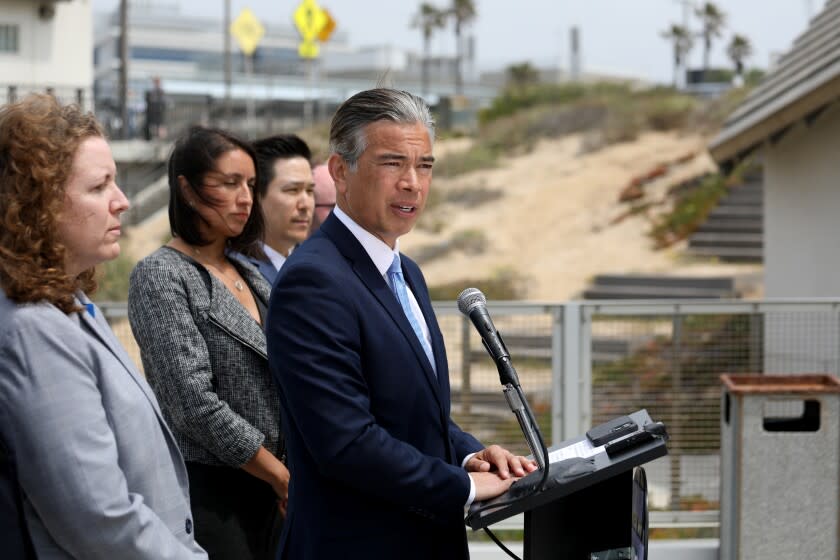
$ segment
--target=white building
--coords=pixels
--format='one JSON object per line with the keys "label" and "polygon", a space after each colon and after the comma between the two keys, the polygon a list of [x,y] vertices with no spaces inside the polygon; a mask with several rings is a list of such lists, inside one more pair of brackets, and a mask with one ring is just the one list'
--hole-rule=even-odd
{"label": "white building", "polygon": [[50,91],[65,102],[78,101],[86,108],[92,108],[93,63],[92,59],[93,37],[91,0],[71,0],[67,1],[47,0],[0,0],[0,102],[18,98],[32,91]]}
{"label": "white building", "polygon": [[[382,83],[421,93],[421,57],[404,49],[386,45],[358,48],[350,46],[347,33],[339,27],[326,43],[320,45],[321,55],[313,65],[297,55],[301,38],[292,24],[272,24],[263,14],[254,13],[266,30],[253,56],[253,63],[249,69],[235,39],[231,39],[231,71],[230,90],[226,87],[224,69],[224,25],[221,19],[183,14],[178,0],[135,0],[129,3],[128,26],[128,85],[129,107],[143,110],[143,92],[151,86],[153,77],[160,77],[165,93],[183,103],[191,99],[212,105],[208,112],[217,113],[220,101],[229,94],[233,104],[241,109],[245,100],[254,100],[258,114],[270,104],[276,114],[282,114],[284,107],[299,112],[299,105],[310,98],[328,107],[336,105],[356,92]],[[110,14],[97,14],[95,20],[94,58],[95,62],[95,95],[98,109],[105,113],[118,107],[118,75],[120,64],[117,57],[120,34],[118,10]],[[452,57],[437,57],[429,63],[429,101],[435,103],[439,97],[454,95]],[[479,84],[466,72],[465,92],[467,96],[483,100],[492,99],[498,87]]]}
{"label": "white building", "polygon": [[[725,167],[756,153],[762,159],[764,168],[764,274],[765,294],[767,298],[840,297],[840,258],[835,251],[840,238],[840,166],[837,161],[840,137],[840,0],[829,0],[820,14],[812,19],[809,27],[795,41],[791,49],[725,122],[723,129],[709,146],[714,159]],[[835,363],[840,335],[837,313],[826,317],[819,336],[790,336],[789,331],[775,328],[772,316],[766,320],[765,371],[777,371],[774,366],[782,356],[799,356],[793,361],[785,361],[787,371],[825,371]]]}

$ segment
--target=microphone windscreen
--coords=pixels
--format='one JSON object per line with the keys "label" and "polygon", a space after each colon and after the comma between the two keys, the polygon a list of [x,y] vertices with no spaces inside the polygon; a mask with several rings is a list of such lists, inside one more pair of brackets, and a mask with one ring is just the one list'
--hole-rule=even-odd
{"label": "microphone windscreen", "polygon": [[483,293],[476,288],[467,288],[461,292],[457,300],[459,309],[463,314],[468,315],[476,305],[486,305],[486,299]]}

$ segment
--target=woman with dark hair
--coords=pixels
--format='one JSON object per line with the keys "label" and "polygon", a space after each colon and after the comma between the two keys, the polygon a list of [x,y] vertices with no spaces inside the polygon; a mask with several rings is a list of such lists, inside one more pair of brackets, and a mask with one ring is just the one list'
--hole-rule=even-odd
{"label": "woman with dark hair", "polygon": [[281,461],[283,451],[279,399],[268,369],[266,340],[262,326],[271,287],[251,264],[231,256],[235,253],[261,258],[262,214],[254,190],[257,181],[256,158],[249,144],[222,130],[195,127],[175,144],[168,167],[170,193],[169,214],[173,240],[140,262],[131,274],[129,290],[129,321],[141,351],[143,366],[186,460],[196,527],[196,538],[213,559],[273,559],[287,500],[289,472]]}
{"label": "woman with dark hair", "polygon": [[[104,320],[101,312],[87,297],[96,289],[95,266],[119,256],[120,218],[129,203],[115,182],[116,171],[111,151],[95,118],[74,106],[62,106],[50,96],[36,95],[0,108],[0,364],[0,439],[3,443],[3,539],[0,548],[7,557],[20,557],[20,541],[32,557],[58,559],[199,559],[208,557],[194,541],[185,467],[172,433],[168,430],[153,393]],[[9,520],[16,517],[18,537],[9,533]],[[8,511],[18,507],[17,516]]]}

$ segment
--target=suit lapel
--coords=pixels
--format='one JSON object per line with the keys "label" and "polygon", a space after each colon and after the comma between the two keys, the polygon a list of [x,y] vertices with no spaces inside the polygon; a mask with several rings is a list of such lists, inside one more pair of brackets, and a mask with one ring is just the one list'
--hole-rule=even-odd
{"label": "suit lapel", "polygon": [[[98,307],[95,307],[95,317],[91,315],[87,309],[75,314],[82,325],[102,342],[105,347],[115,356],[150,401],[159,417],[163,420],[157,401],[148,384],[139,372],[133,362],[117,339]],[[76,298],[85,306],[91,303],[89,299],[80,294]]]}
{"label": "suit lapel", "polygon": [[[267,359],[267,351],[266,338],[262,328],[232,294],[211,273],[204,271],[210,276],[210,305],[209,316],[211,320],[233,337]],[[260,273],[245,265],[237,259],[230,259],[234,264],[249,286],[255,298],[261,300],[262,304],[267,306],[270,291]]]}
{"label": "suit lapel", "polygon": [[438,382],[434,371],[421,345],[402,308],[384,279],[362,246],[347,228],[334,215],[330,214],[326,221],[322,224],[321,229],[334,243],[340,252],[351,261],[353,270],[362,282],[389,314],[410,345],[423,370],[428,381],[431,385],[437,402],[441,405]]}
{"label": "suit lapel", "polygon": [[263,261],[258,261],[257,266],[259,270],[265,278],[269,284],[273,286],[274,281],[276,278],[278,271],[271,262]]}
{"label": "suit lapel", "polygon": [[268,260],[263,260],[248,256],[243,255],[236,253],[237,258],[243,258],[257,268],[271,287],[275,281],[278,270],[274,267],[273,263]]}

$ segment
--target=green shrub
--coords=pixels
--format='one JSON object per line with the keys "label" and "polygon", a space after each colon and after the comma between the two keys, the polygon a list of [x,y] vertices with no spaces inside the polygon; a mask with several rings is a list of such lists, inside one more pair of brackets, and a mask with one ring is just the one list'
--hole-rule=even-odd
{"label": "green shrub", "polygon": [[730,187],[740,184],[743,176],[752,166],[752,161],[745,161],[735,168],[730,175],[724,176],[718,173],[711,174],[702,180],[697,187],[685,193],[679,195],[671,211],[664,213],[656,219],[649,235],[654,239],[657,248],[663,248],[687,237],[701,224],[705,221],[707,216],[717,205],[722,197],[726,195]]}
{"label": "green shrub", "polygon": [[696,108],[697,104],[694,98],[688,96],[675,94],[660,98],[650,99],[645,105],[644,111],[646,123],[648,127],[654,130],[663,131],[679,129],[685,126],[694,113]]}
{"label": "green shrub", "polygon": [[460,152],[440,159],[435,165],[434,170],[435,174],[442,177],[450,177],[478,170],[494,168],[498,166],[499,150],[482,144],[479,144],[464,152]]}
{"label": "green shrub", "polygon": [[540,139],[561,137],[573,133],[588,132],[583,151],[590,152],[615,143],[633,141],[645,130],[667,131],[691,127],[706,131],[717,127],[733,106],[730,102],[702,102],[669,88],[661,87],[635,91],[627,84],[606,83],[576,84],[536,84],[507,89],[479,114],[479,132],[471,149],[441,159],[435,168],[441,176],[449,177],[468,172],[495,167],[500,157],[530,152]]}
{"label": "green shrub", "polygon": [[467,206],[471,208],[500,198],[503,194],[502,189],[489,188],[483,185],[472,187],[467,187],[452,189],[446,192],[445,197],[446,202]]}
{"label": "green shrub", "polygon": [[486,235],[480,230],[471,229],[459,231],[452,235],[451,239],[420,247],[411,253],[412,258],[420,265],[445,256],[453,251],[458,250],[462,251],[467,254],[482,254],[486,248],[487,244]]}
{"label": "green shrub", "polygon": [[466,287],[475,287],[482,291],[488,300],[500,301],[525,299],[527,290],[527,279],[513,269],[505,267],[499,269],[492,274],[490,278],[476,279],[467,279],[459,280],[429,287],[431,299],[437,301],[454,301]]}
{"label": "green shrub", "polygon": [[98,274],[98,288],[93,299],[97,301],[115,301],[120,302],[127,301],[129,281],[129,277],[135,263],[132,259],[124,254],[121,254],[118,258],[108,261],[99,267]]}
{"label": "green shrub", "polygon": [[719,174],[715,173],[704,179],[698,187],[685,194],[680,196],[671,211],[663,214],[655,222],[650,234],[655,241],[657,248],[664,248],[690,235],[706,218],[719,201],[727,192],[726,179]]}
{"label": "green shrub", "polygon": [[492,102],[490,106],[479,113],[479,123],[483,125],[503,117],[509,116],[522,110],[541,105],[561,105],[570,104],[583,99],[621,98],[632,94],[629,85],[618,83],[601,82],[593,84],[570,83],[564,84],[537,84],[524,87],[508,88]]}

